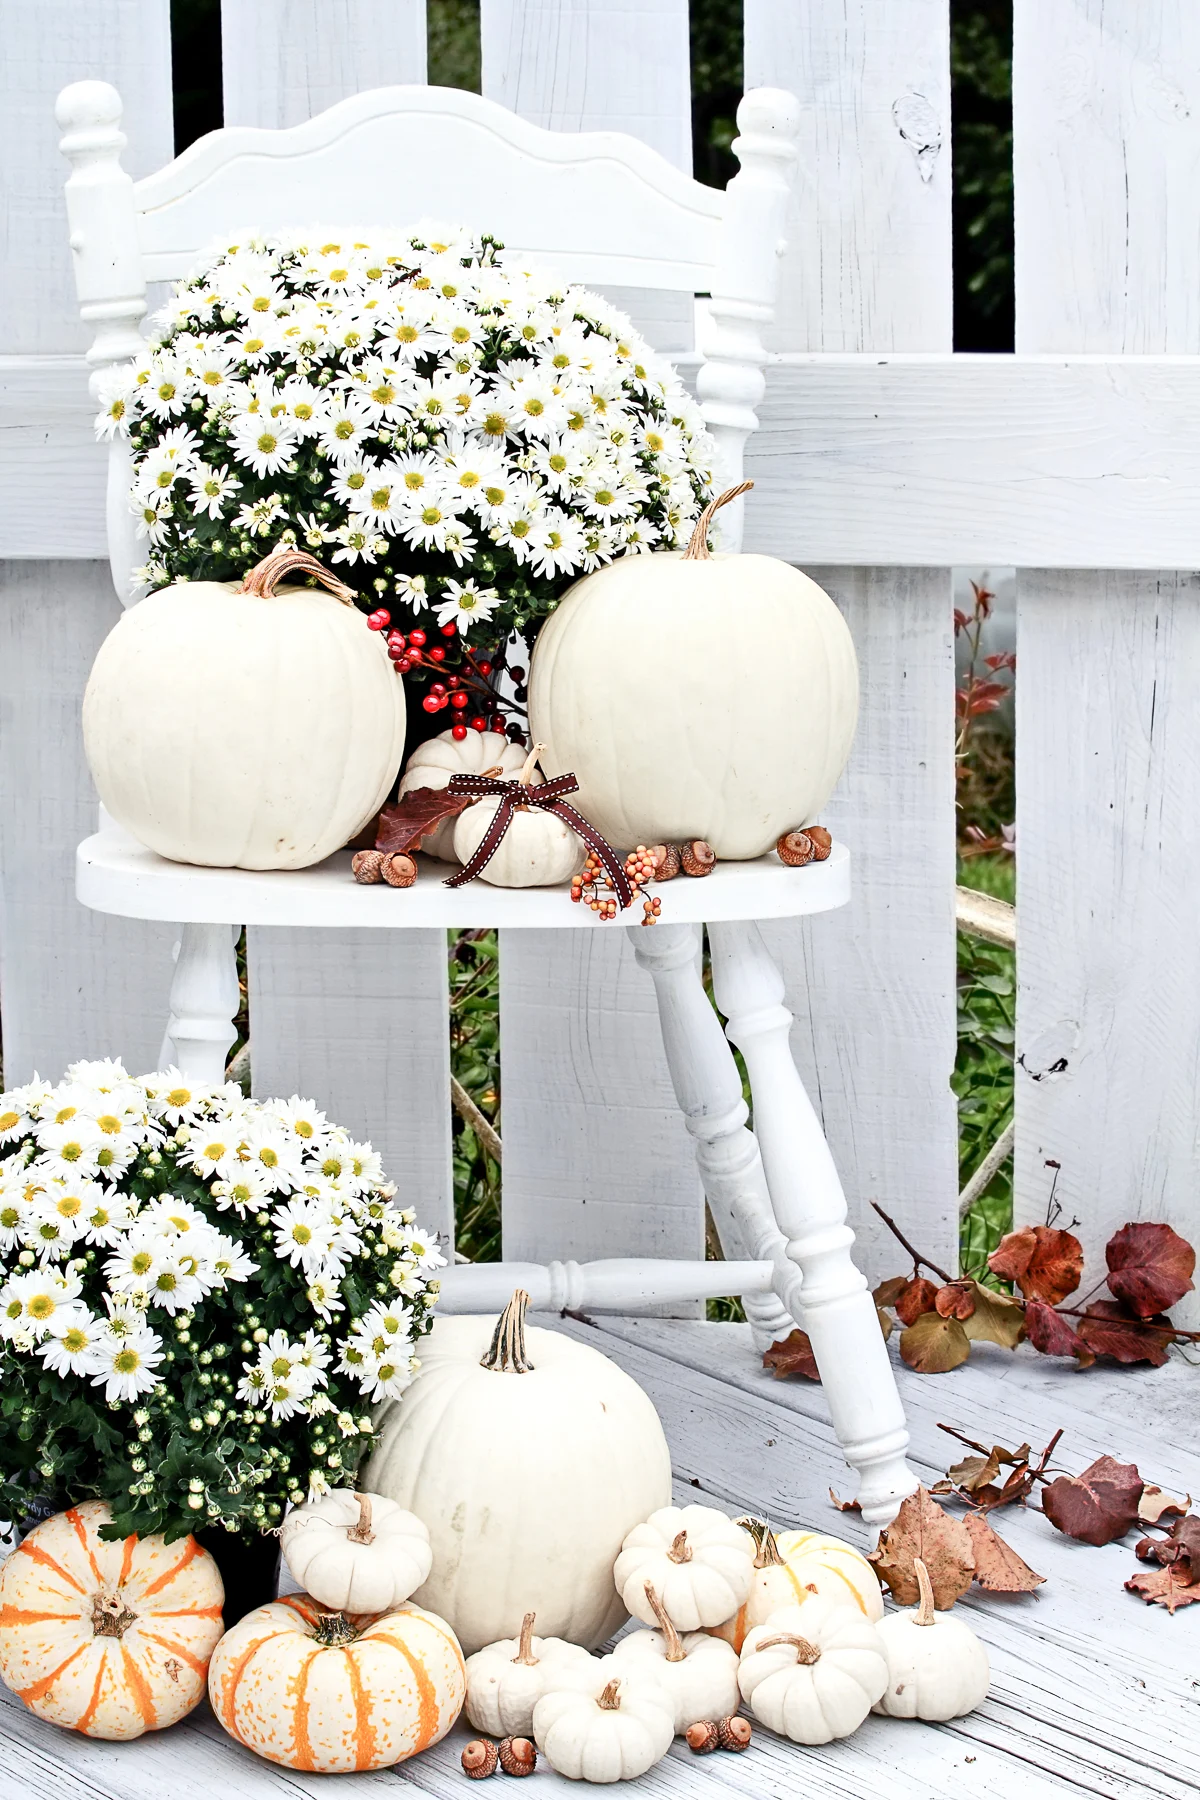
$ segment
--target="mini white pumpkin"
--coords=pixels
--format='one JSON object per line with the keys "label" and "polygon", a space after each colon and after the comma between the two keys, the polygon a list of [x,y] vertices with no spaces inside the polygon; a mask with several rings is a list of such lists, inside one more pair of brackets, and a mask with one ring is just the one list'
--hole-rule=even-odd
{"label": "mini white pumpkin", "polygon": [[645,1584],[646,1600],[657,1618],[659,1629],[634,1631],[618,1641],[613,1651],[613,1663],[656,1680],[673,1704],[676,1734],[681,1734],[696,1721],[721,1719],[735,1712],[739,1702],[737,1654],[731,1645],[701,1630],[681,1636],[661,1603],[651,1582]]}
{"label": "mini white pumpkin", "polygon": [[800,570],[767,555],[709,555],[706,538],[713,506],[702,515],[686,551],[620,557],[572,586],[542,628],[532,657],[528,713],[533,734],[549,746],[542,765],[550,777],[571,770],[579,781],[578,808],[617,848],[704,838],[721,860],[759,857],[785,832],[816,819],[831,794],[850,751],[857,718],[857,664],[849,630],[830,597]]}
{"label": "mini white pumpkin", "polygon": [[639,1777],[663,1758],[674,1737],[674,1715],[671,1700],[655,1682],[618,1666],[613,1656],[592,1660],[592,1670],[577,1674],[574,1670],[535,1704],[533,1719],[534,1739],[551,1767],[565,1778],[605,1784]]}
{"label": "mini white pumpkin", "polygon": [[611,1580],[614,1560],[631,1525],[671,1496],[670,1457],[660,1422],[648,1396],[609,1358],[556,1332],[524,1326],[529,1295],[519,1290],[498,1321],[467,1316],[439,1318],[421,1347],[421,1369],[402,1397],[380,1409],[378,1446],[362,1476],[364,1485],[413,1510],[428,1526],[435,1556],[430,1577],[413,1598],[448,1619],[468,1655],[519,1630],[524,1612],[534,1609],[547,1635],[595,1647],[624,1623],[625,1611]]}
{"label": "mini white pumpkin", "polygon": [[853,1608],[814,1596],[801,1607],[785,1607],[747,1635],[739,1667],[739,1690],[756,1717],[769,1728],[795,1742],[818,1746],[856,1731],[887,1686],[887,1658],[878,1628]]}
{"label": "mini white pumpkin", "polygon": [[629,1612],[646,1624],[654,1624],[657,1616],[646,1595],[646,1583],[651,1582],[665,1610],[679,1631],[693,1631],[722,1623],[738,1610],[749,1594],[754,1572],[755,1547],[750,1536],[719,1510],[698,1505],[661,1508],[627,1534],[614,1567],[614,1581]]}
{"label": "mini white pumpkin", "polygon": [[878,1621],[884,1614],[881,1586],[871,1565],[856,1548],[838,1539],[804,1529],[773,1533],[765,1521],[746,1516],[736,1522],[751,1535],[756,1545],[755,1572],[748,1599],[730,1619],[711,1629],[740,1652],[748,1632],[783,1607],[804,1604],[810,1596],[819,1594],[837,1603],[853,1605],[870,1621]]}
{"label": "mini white pumpkin", "polygon": [[[347,843],[383,804],[401,761],[405,729],[405,692],[378,633],[371,631],[342,584],[305,552],[280,550],[262,561],[242,585],[186,581],[159,590],[125,611],[98,651],[83,700],[84,749],[101,799],[112,817],[157,854],[178,862],[255,869],[295,869],[320,861]],[[334,592],[274,587],[291,570],[331,582]]]}
{"label": "mini white pumpkin", "polygon": [[[568,824],[542,808],[516,808],[501,842],[479,874],[481,880],[509,888],[558,885],[566,882],[583,867],[586,851],[582,840]],[[466,865],[482,843],[503,801],[483,798],[465,810],[455,821],[453,841],[454,856]],[[545,746],[536,743],[526,759],[517,778],[524,787],[531,784],[535,761]]]}
{"label": "mini white pumpkin", "polygon": [[429,1534],[423,1522],[386,1497],[344,1489],[335,1489],[290,1511],[279,1533],[282,1552],[290,1572],[312,1598],[342,1612],[367,1613],[390,1612],[401,1605],[427,1578],[433,1561]]}
{"label": "mini white pumpkin", "polygon": [[[408,759],[398,789],[400,798],[415,788],[443,789],[455,774],[479,774],[488,770],[507,780],[519,774],[525,760],[524,747],[511,743],[503,733],[469,729],[464,740],[455,740],[452,729],[445,731],[417,746]],[[447,862],[456,861],[453,842],[457,816],[442,821],[421,840],[420,848],[426,854]],[[531,785],[540,784],[544,778],[536,770],[531,777]]]}
{"label": "mini white pumpkin", "polygon": [[888,1668],[887,1688],[872,1710],[891,1717],[943,1722],[966,1714],[986,1699],[990,1684],[990,1664],[985,1648],[968,1624],[948,1614],[935,1612],[932,1585],[924,1561],[913,1558],[921,1596],[918,1609],[888,1614],[877,1628],[884,1645]]}
{"label": "mini white pumpkin", "polygon": [[539,1638],[532,1635],[536,1614],[525,1613],[519,1637],[500,1640],[476,1652],[466,1662],[467,1692],[465,1712],[474,1728],[499,1737],[531,1735],[534,1704],[568,1665],[592,1667],[594,1660],[586,1649],[559,1638]]}

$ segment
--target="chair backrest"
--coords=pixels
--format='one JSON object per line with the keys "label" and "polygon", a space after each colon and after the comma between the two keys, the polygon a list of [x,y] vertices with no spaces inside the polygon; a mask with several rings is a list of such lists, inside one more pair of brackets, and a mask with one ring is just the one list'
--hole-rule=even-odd
{"label": "chair backrest", "polygon": [[[104,82],[79,82],[61,91],[56,107],[63,153],[73,168],[65,191],[81,317],[97,327],[87,361],[95,369],[140,353],[146,282],[180,277],[208,245],[248,229],[324,226],[341,230],[434,219],[488,231],[505,243],[507,255],[535,258],[590,286],[711,295],[704,359],[696,378],[696,392],[719,449],[723,480],[741,480],[743,443],[756,427],[766,357],[760,331],[773,313],[783,221],[795,163],[799,108],[792,95],[764,87],[746,95],[738,109],[740,171],[723,194],[686,176],[645,143],[619,132],[568,134],[544,130],[476,94],[437,87],[395,86],[358,94],[289,130],[232,127],[208,134],[159,171],[135,184],[122,168],[121,97]],[[109,480],[108,532],[115,585],[124,600],[137,557],[128,507],[128,450],[115,438]],[[737,548],[741,539],[741,501],[722,513],[722,543]]]}

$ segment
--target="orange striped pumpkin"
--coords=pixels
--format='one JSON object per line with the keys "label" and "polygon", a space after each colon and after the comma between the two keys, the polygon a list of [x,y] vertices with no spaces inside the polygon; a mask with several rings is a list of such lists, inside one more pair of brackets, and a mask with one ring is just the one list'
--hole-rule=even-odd
{"label": "orange striped pumpkin", "polygon": [[213,1656],[209,1673],[209,1696],[217,1718],[235,1739],[264,1758],[294,1769],[324,1773],[371,1770],[394,1765],[438,1742],[454,1725],[466,1697],[466,1676],[461,1648],[451,1628],[434,1614],[410,1604],[376,1616],[333,1613],[305,1594],[292,1594],[248,1613],[224,1635]]}
{"label": "orange striped pumpkin", "polygon": [[192,1710],[204,1694],[208,1662],[222,1632],[223,1585],[215,1560],[190,1537],[168,1544],[158,1535],[113,1542],[100,1539],[99,1528],[112,1520],[105,1502],[93,1501],[72,1507],[37,1526],[0,1567],[0,1676],[37,1716],[100,1739],[126,1740],[172,1724]]}
{"label": "orange striped pumpkin", "polygon": [[853,1606],[871,1623],[882,1618],[884,1610],[879,1580],[869,1562],[851,1544],[811,1531],[797,1530],[774,1533],[759,1519],[738,1520],[755,1537],[758,1547],[751,1593],[734,1617],[710,1631],[729,1642],[740,1652],[748,1632],[765,1621],[777,1610],[802,1604],[814,1593],[831,1601]]}

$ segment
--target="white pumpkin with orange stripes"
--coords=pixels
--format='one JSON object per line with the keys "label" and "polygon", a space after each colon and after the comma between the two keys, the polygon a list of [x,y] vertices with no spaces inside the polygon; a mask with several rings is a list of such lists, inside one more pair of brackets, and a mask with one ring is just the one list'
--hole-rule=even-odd
{"label": "white pumpkin with orange stripes", "polygon": [[223,1636],[212,1658],[209,1673],[209,1697],[218,1720],[237,1741],[268,1760],[298,1770],[324,1773],[364,1771],[392,1766],[436,1744],[456,1722],[467,1692],[462,1650],[451,1628],[436,1615],[409,1604],[377,1616],[332,1612],[304,1594],[293,1594],[249,1612]]}
{"label": "white pumpkin with orange stripes", "polygon": [[764,1521],[745,1517],[736,1522],[753,1536],[757,1549],[751,1593],[740,1609],[726,1623],[710,1628],[713,1634],[731,1643],[740,1652],[748,1632],[782,1608],[799,1605],[813,1595],[856,1608],[872,1624],[883,1617],[884,1609],[880,1583],[868,1560],[852,1546],[836,1538],[803,1529],[773,1533]]}
{"label": "white pumpkin with orange stripes", "polygon": [[92,1500],[54,1516],[35,1528],[0,1567],[0,1676],[34,1713],[51,1722],[101,1739],[124,1740],[170,1725],[190,1712],[203,1696],[209,1660],[222,1632],[223,1585],[215,1560],[190,1537],[169,1544],[159,1535],[105,1542],[98,1533],[113,1517],[107,1503]]}

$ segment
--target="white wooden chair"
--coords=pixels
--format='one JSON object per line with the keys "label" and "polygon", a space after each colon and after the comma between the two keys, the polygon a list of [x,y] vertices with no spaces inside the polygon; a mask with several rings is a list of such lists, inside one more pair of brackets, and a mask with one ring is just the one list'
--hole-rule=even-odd
{"label": "white wooden chair", "polygon": [[[792,95],[766,88],[747,94],[738,110],[740,171],[724,194],[696,183],[638,140],[616,133],[563,134],[535,128],[495,104],[458,90],[403,86],[362,93],[287,131],[231,128],[202,138],[162,170],[135,184],[121,168],[121,98],[107,83],[81,82],[62,91],[56,111],[72,173],[65,188],[82,318],[97,327],[87,360],[94,370],[139,353],[147,283],[181,276],[207,244],[245,228],[401,222],[396,213],[467,223],[591,286],[710,296],[697,391],[729,484],[737,481],[764,387],[762,327],[772,318],[783,218],[794,167],[800,108]],[[503,1265],[451,1271],[445,1302],[474,1310],[493,1305],[520,1279],[540,1305],[625,1307],[740,1290],[760,1348],[801,1322],[812,1336],[840,1440],[860,1475],[864,1517],[881,1523],[917,1483],[903,1458],[908,1435],[869,1293],[851,1258],[844,1197],[824,1137],[791,1058],[782,982],[751,919],[824,910],[848,898],[848,859],[841,847],[823,867],[791,872],[778,864],[727,865],[672,908],[672,924],[633,933],[638,960],[655,981],[670,1072],[729,1262]],[[167,1031],[180,1067],[207,1078],[222,1076],[236,1005],[228,924],[563,924],[532,894],[412,892],[403,917],[363,912],[364,893],[333,868],[281,876],[169,866],[110,829],[80,847],[78,894],[87,905],[134,916],[185,920]],[[114,585],[127,603],[137,554],[128,502],[129,454],[119,442],[111,450],[107,523]],[[716,993],[755,1083],[757,1137],[749,1132],[737,1069],[698,977],[698,921],[709,921]],[[741,505],[722,514],[725,547],[741,545]]]}

